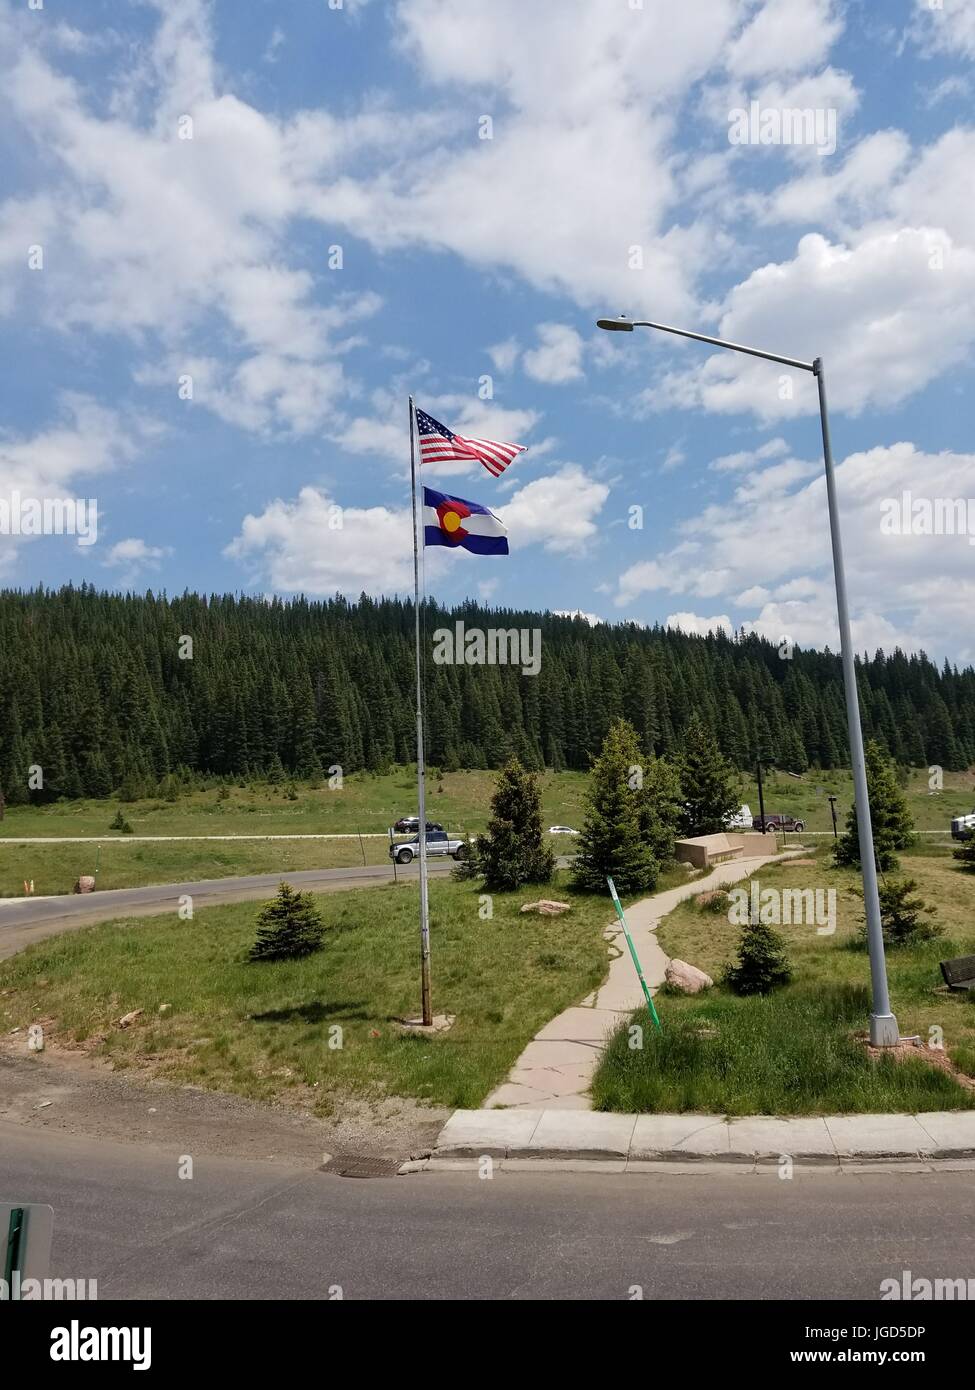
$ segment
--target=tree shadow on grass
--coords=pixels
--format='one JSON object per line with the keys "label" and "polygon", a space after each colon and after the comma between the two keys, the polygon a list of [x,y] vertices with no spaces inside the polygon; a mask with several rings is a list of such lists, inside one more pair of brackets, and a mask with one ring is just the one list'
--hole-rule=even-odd
{"label": "tree shadow on grass", "polygon": [[367,1020],[371,1015],[364,1009],[364,1001],[336,1001],[332,1003],[314,1001],[309,1003],[285,1009],[273,1010],[251,1015],[251,1021],[275,1023],[298,1021],[309,1023],[319,1023],[337,1015],[347,1020]]}

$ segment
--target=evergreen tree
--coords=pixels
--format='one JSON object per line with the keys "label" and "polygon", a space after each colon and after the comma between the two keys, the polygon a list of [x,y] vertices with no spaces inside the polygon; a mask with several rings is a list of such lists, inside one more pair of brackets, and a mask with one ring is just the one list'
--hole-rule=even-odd
{"label": "evergreen tree", "polygon": [[[397,599],[286,600],[231,596],[113,595],[86,585],[0,593],[0,780],[11,805],[27,797],[27,766],[44,766],[46,795],[70,797],[133,781],[149,792],[178,766],[203,775],[313,777],[335,763],[348,775],[367,766],[377,772],[415,756],[412,605]],[[841,664],[832,652],[795,649],[791,662],[781,661],[776,646],[755,634],[691,636],[672,629],[598,625],[550,614],[490,610],[469,602],[451,611],[428,599],[424,619],[428,632],[463,617],[468,627],[541,628],[545,659],[539,678],[525,681],[513,667],[426,667],[425,690],[431,753],[444,767],[500,767],[513,751],[528,765],[587,770],[610,724],[619,712],[633,723],[645,754],[674,756],[694,717],[716,732],[717,747],[735,767],[747,767],[758,742],[789,768],[844,766],[849,758]],[[975,759],[975,672],[896,651],[856,661],[865,732],[880,739],[900,762],[963,769]],[[183,634],[194,638],[193,660],[180,655]]]}
{"label": "evergreen tree", "polygon": [[276,897],[264,906],[258,917],[258,931],[256,940],[249,953],[250,961],[270,961],[302,958],[318,950],[322,946],[325,927],[310,895],[294,891],[288,883],[282,881]]}
{"label": "evergreen tree", "polygon": [[[888,946],[909,945],[933,939],[943,934],[943,927],[936,921],[934,909],[915,892],[918,886],[916,879],[896,880],[890,879],[879,885],[879,897],[883,939]],[[860,935],[865,944],[867,936],[867,926],[865,916],[860,923]]]}
{"label": "evergreen tree", "polygon": [[641,818],[652,819],[643,790],[643,755],[634,729],[628,721],[618,719],[608,731],[598,758],[594,762],[585,797],[586,813],[573,875],[574,886],[584,891],[606,893],[606,876],[612,877],[619,893],[628,894],[651,891],[656,882],[659,868],[646,837]]}
{"label": "evergreen tree", "polygon": [[479,841],[478,852],[486,887],[489,891],[513,891],[527,883],[546,883],[551,879],[555,866],[555,856],[543,841],[540,794],[536,777],[525,771],[516,759],[507,763],[498,776],[491,804],[492,813],[485,836]]}
{"label": "evergreen tree", "polygon": [[[913,826],[905,798],[898,784],[893,766],[876,740],[870,740],[865,746],[865,760],[875,859],[879,869],[886,871],[897,866],[896,850],[908,847],[913,841]],[[860,854],[857,813],[855,803],[848,812],[845,831],[836,844],[835,861],[840,866],[860,865]]]}
{"label": "evergreen tree", "polygon": [[679,771],[668,759],[651,757],[644,768],[642,792],[639,811],[641,833],[655,859],[661,864],[674,860],[674,845],[683,808],[683,798]]}
{"label": "evergreen tree", "polygon": [[679,763],[681,784],[684,803],[679,820],[679,829],[684,838],[718,833],[724,829],[728,818],[737,811],[740,801],[735,771],[719,751],[712,733],[698,715],[694,713],[686,729]]}
{"label": "evergreen tree", "polygon": [[787,958],[784,938],[769,925],[754,918],[742,928],[736,963],[726,971],[725,982],[738,995],[767,994],[790,981],[792,972]]}

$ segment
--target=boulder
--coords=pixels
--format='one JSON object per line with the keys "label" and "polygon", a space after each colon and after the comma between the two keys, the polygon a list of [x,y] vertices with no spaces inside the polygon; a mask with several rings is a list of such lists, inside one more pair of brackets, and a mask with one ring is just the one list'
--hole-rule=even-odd
{"label": "boulder", "polygon": [[570,909],[571,904],[552,900],[539,900],[539,901],[522,905],[520,910],[522,913],[534,911],[542,915],[558,915]]}
{"label": "boulder", "polygon": [[95,888],[95,878],[90,875],[82,875],[77,879],[72,892],[81,894],[93,892]]}
{"label": "boulder", "polygon": [[687,994],[695,994],[713,985],[713,979],[703,971],[679,959],[672,959],[666,967],[665,976],[666,983],[673,988]]}
{"label": "boulder", "polygon": [[132,1025],[143,1013],[143,1009],[136,1009],[122,1016],[118,1021],[118,1027],[123,1029]]}

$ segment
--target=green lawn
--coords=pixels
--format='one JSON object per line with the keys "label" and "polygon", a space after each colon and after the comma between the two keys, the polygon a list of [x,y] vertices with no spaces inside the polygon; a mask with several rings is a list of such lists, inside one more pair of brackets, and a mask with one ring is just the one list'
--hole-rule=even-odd
{"label": "green lawn", "polygon": [[[603,930],[614,914],[605,897],[573,897],[571,911],[557,919],[519,913],[520,905],[539,896],[564,895],[564,874],[549,888],[495,896],[493,919],[480,919],[478,887],[440,879],[431,884],[432,975],[434,1011],[457,1015],[452,1030],[433,1039],[402,1035],[393,1020],[419,1010],[417,887],[362,889],[316,899],[329,929],[324,950],[304,961],[257,965],[243,959],[255,935],[258,903],[206,909],[188,923],[169,916],[114,922],[52,938],[0,964],[0,1013],[4,1032],[41,1020],[54,1043],[85,1045],[119,1066],[143,1067],[155,1075],[263,1099],[288,1097],[328,1114],[345,1094],[409,1096],[448,1106],[476,1107],[503,1077],[540,1025],[599,985],[608,968]],[[120,1016],[138,1007],[146,1011],[135,1027],[122,1031],[113,1026]],[[342,1048],[329,1048],[330,1028],[342,1028]],[[171,1014],[158,1015],[162,1003],[171,1004]]]}
{"label": "green lawn", "polygon": [[23,881],[33,879],[36,896],[69,893],[80,874],[93,874],[97,865],[96,883],[99,890],[124,888],[252,874],[388,863],[388,839],[349,839],[213,842],[161,841],[149,843],[123,837],[94,844],[0,845],[0,897],[23,896]]}
{"label": "green lawn", "polygon": [[[57,836],[118,836],[108,828],[120,808],[137,835],[175,835],[385,832],[396,818],[416,814],[416,774],[412,769],[401,768],[385,775],[358,774],[346,778],[340,791],[297,783],[298,800],[288,800],[285,785],[231,785],[227,799],[219,799],[218,788],[189,794],[174,802],[154,799],[122,804],[117,799],[65,801],[46,806],[12,806],[0,823],[0,837]],[[440,780],[430,771],[427,788],[427,817],[456,832],[484,829],[497,774],[489,771],[446,773]],[[587,778],[583,773],[540,774],[544,824],[563,823],[580,829],[581,797]]]}
{"label": "green lawn", "polygon": [[[804,820],[808,830],[826,831],[832,828],[828,797],[831,792],[837,796],[836,810],[840,832],[844,828],[846,816],[853,802],[852,776],[848,770],[821,771],[811,770],[797,779],[784,772],[773,770],[766,774],[763,769],[763,786],[766,813],[785,813]],[[931,794],[928,784],[928,769],[911,769],[904,791],[917,830],[943,830],[949,835],[952,816],[975,811],[975,776],[970,772],[944,773],[944,790],[937,794]],[[753,775],[743,780],[742,799],[757,817],[759,811],[757,783]]]}
{"label": "green lawn", "polygon": [[[664,1030],[660,1036],[645,1026],[643,1050],[630,1050],[625,1030],[612,1039],[593,1083],[596,1108],[623,1111],[807,1114],[965,1108],[975,1107],[975,1094],[923,1060],[873,1062],[852,1037],[865,1029],[869,1012],[869,963],[866,951],[856,945],[860,904],[850,891],[858,882],[858,874],[832,868],[824,851],[813,865],[767,865],[756,877],[763,888],[836,888],[838,919],[836,935],[819,936],[814,925],[781,926],[794,972],[793,984],[766,998],[741,999],[719,985],[723,968],[734,958],[739,931],[724,915],[702,911],[693,901],[682,904],[662,922],[657,934],[665,952],[707,970],[719,986],[695,998],[661,993],[657,1002]],[[931,1028],[941,1029],[949,1058],[966,1074],[975,1077],[975,1001],[965,995],[941,993],[940,958],[975,953],[975,877],[961,873],[947,853],[926,852],[902,856],[902,872],[918,879],[922,896],[937,906],[946,935],[928,944],[887,950],[892,1005],[903,1034],[931,1038]],[[647,1025],[645,1012],[633,1018]]]}

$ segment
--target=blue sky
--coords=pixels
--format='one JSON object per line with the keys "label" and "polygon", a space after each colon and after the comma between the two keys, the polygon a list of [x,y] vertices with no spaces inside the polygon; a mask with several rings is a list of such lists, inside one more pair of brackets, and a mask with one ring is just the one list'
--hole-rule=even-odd
{"label": "blue sky", "polygon": [[[479,467],[427,479],[500,511],[513,551],[498,561],[437,553],[427,561],[428,587],[446,602],[464,597],[686,627],[741,626],[810,646],[837,645],[813,382],[783,380],[777,367],[648,333],[609,337],[592,326],[602,312],[656,318],[826,363],[857,644],[975,660],[973,550],[967,535],[888,535],[880,527],[886,497],[975,498],[968,377],[975,329],[975,127],[972,110],[975,7],[963,1],[753,0],[532,0],[414,0],[229,4],[229,0],[91,0],[70,6],[0,0],[0,310],[5,412],[0,431],[0,495],[97,498],[99,541],[0,536],[0,582],[18,585],[88,580],[108,588],[401,593],[411,587],[406,394],[453,427],[530,445],[498,483]],[[730,142],[730,114],[757,101],[761,112],[808,111],[836,121],[836,145]]]}

